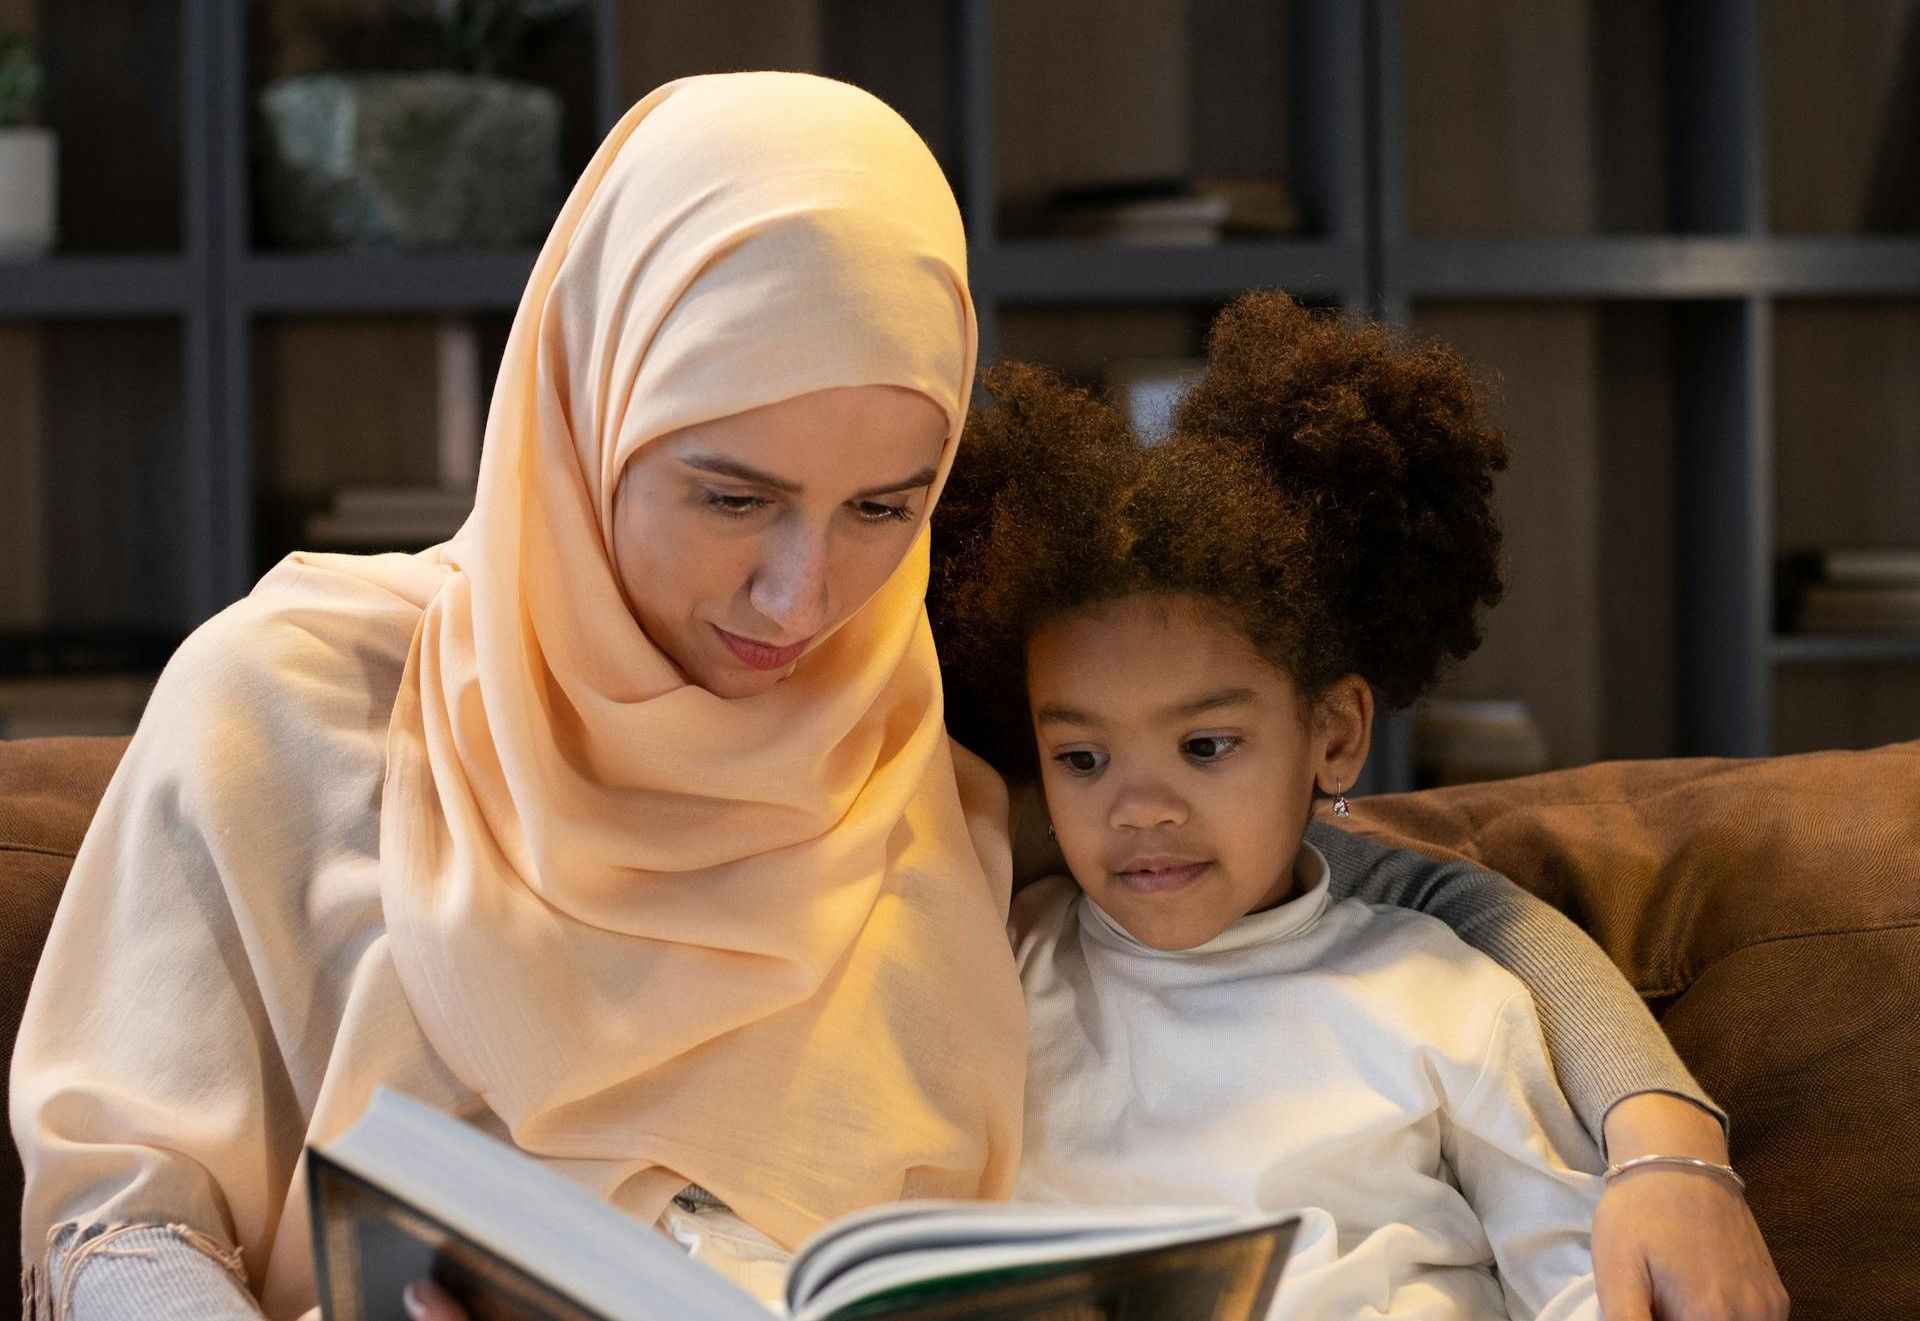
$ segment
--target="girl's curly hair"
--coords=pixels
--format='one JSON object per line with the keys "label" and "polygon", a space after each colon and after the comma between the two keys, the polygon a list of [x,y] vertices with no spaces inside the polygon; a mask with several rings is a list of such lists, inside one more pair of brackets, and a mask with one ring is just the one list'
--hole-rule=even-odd
{"label": "girl's curly hair", "polygon": [[1490,504],[1494,476],[1508,460],[1466,364],[1439,344],[1402,342],[1380,325],[1344,323],[1273,292],[1245,295],[1220,314],[1209,336],[1206,372],[1175,412],[1167,443],[1143,448],[1116,409],[1038,368],[1014,365],[987,372],[981,382],[994,403],[971,414],[961,454],[934,516],[934,566],[928,597],[948,695],[948,725],[955,737],[1009,774],[1031,774],[1035,760],[1025,700],[1025,654],[1032,634],[1054,616],[1140,592],[1190,593],[1227,608],[1254,644],[1312,700],[1343,674],[1361,674],[1387,707],[1408,706],[1433,683],[1444,663],[1468,655],[1481,640],[1477,611],[1500,600],[1499,529]]}

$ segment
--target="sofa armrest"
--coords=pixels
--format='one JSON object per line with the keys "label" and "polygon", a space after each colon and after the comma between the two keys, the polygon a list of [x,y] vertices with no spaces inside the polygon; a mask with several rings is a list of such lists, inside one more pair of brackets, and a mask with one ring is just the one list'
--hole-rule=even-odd
{"label": "sofa armrest", "polygon": [[[126,738],[68,738],[0,741],[0,1037],[9,1060],[43,945],[79,844],[128,742]],[[16,1149],[9,1140],[0,1144],[0,1241],[18,1244],[23,1175]]]}

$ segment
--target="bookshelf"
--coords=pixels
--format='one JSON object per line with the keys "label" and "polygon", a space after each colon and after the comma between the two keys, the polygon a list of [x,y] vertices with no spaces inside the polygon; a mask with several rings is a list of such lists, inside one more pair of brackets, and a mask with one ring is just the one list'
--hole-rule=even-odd
{"label": "bookshelf", "polygon": [[[592,0],[585,37],[544,73],[569,96],[569,173],[631,97],[679,73],[739,67],[804,67],[864,84],[900,108],[932,144],[962,197],[985,351],[1045,358],[1091,380],[1120,363],[1193,355],[1210,312],[1244,288],[1268,286],[1449,336],[1486,370],[1515,439],[1509,599],[1491,618],[1487,646],[1448,683],[1455,696],[1528,698],[1565,763],[1617,755],[1746,754],[1920,736],[1920,643],[1901,637],[1800,637],[1776,618],[1777,557],[1819,541],[1920,544],[1920,406],[1908,378],[1920,327],[1920,0],[1693,0],[1685,6],[1576,0],[1490,0],[1467,7],[1392,0],[1053,0],[1042,6],[983,0],[904,6],[873,0],[713,0],[697,18],[630,0]],[[368,255],[264,252],[252,240],[246,106],[275,58],[261,38],[297,0],[98,0],[85,14],[39,5],[50,73],[47,117],[63,135],[63,215],[86,218],[49,260],[0,265],[0,405],[35,422],[44,454],[17,460],[36,484],[11,537],[42,548],[4,601],[10,626],[188,628],[239,594],[290,544],[288,511],[323,488],[288,391],[392,353],[432,375],[424,333],[440,317],[471,317],[490,349],[502,336],[534,254]],[[1147,248],[1047,236],[1022,204],[1048,188],[1114,174],[1260,172],[1286,179],[1308,218],[1298,235]],[[1371,789],[1412,783],[1411,721],[1384,721]],[[360,407],[411,428],[420,402],[366,370]],[[107,484],[85,503],[54,490],[51,454],[78,455]],[[346,448],[345,476],[411,471],[378,437]],[[97,145],[98,168],[75,166],[67,143]]]}
{"label": "bookshelf", "polygon": [[[1603,756],[1744,755],[1920,736],[1920,644],[1908,638],[1795,636],[1775,620],[1775,561],[1810,538],[1913,545],[1920,530],[1920,432],[1902,359],[1920,267],[1920,11],[1906,0],[1833,7],[1796,0],[1706,0],[1685,6],[1496,0],[1472,6],[1295,1],[1280,8],[1195,0],[1190,32],[1212,26],[1285,48],[1274,78],[1243,78],[1233,90],[1242,114],[1280,120],[1287,173],[1319,223],[1298,240],[1142,253],[1001,234],[1000,125],[1007,57],[1033,47],[1036,19],[990,0],[962,6],[964,184],[983,322],[997,348],[1031,354],[1053,341],[1088,376],[1102,310],[1116,358],[1133,353],[1156,309],[1170,309],[1163,348],[1233,290],[1267,284],[1444,335],[1488,372],[1516,444],[1509,490],[1509,597],[1490,622],[1488,643],[1447,686],[1458,696],[1529,698],[1565,764]],[[1387,722],[1373,789],[1411,783],[1409,724]],[[1837,441],[1823,417],[1848,427],[1849,407],[1864,415],[1860,435]],[[1852,364],[1846,389],[1834,389],[1834,357]]]}

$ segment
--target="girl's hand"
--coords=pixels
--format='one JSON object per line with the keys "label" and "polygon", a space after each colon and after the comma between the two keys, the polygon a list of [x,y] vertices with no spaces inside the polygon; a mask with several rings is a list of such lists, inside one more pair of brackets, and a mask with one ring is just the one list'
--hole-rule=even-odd
{"label": "girl's hand", "polygon": [[444,1290],[429,1280],[421,1280],[409,1285],[403,1293],[403,1304],[410,1321],[468,1321],[467,1313]]}
{"label": "girl's hand", "polygon": [[[1709,1172],[1655,1165],[1624,1173],[1608,1187],[1595,1214],[1592,1244],[1598,1299],[1607,1321],[1785,1321],[1789,1301],[1745,1198],[1731,1183]],[[1646,1154],[1684,1155],[1724,1164],[1728,1157],[1719,1121],[1685,1100],[1660,1094],[1642,1094],[1618,1103],[1606,1121],[1609,1154],[1615,1162]]]}

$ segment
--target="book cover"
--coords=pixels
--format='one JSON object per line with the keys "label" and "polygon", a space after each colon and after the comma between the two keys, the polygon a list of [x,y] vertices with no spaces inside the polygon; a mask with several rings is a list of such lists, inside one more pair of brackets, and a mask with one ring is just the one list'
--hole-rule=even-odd
{"label": "book cover", "polygon": [[[412,1281],[431,1278],[460,1302],[475,1321],[644,1321],[764,1321],[771,1308],[683,1253],[657,1233],[522,1153],[418,1102],[382,1090],[354,1129],[308,1153],[318,1285],[326,1321],[405,1321],[401,1294]],[[795,1321],[1145,1321],[1255,1321],[1271,1303],[1298,1222],[1290,1216],[1205,1208],[1091,1208],[960,1202],[906,1202],[844,1216],[804,1243],[788,1269],[783,1313]]]}

